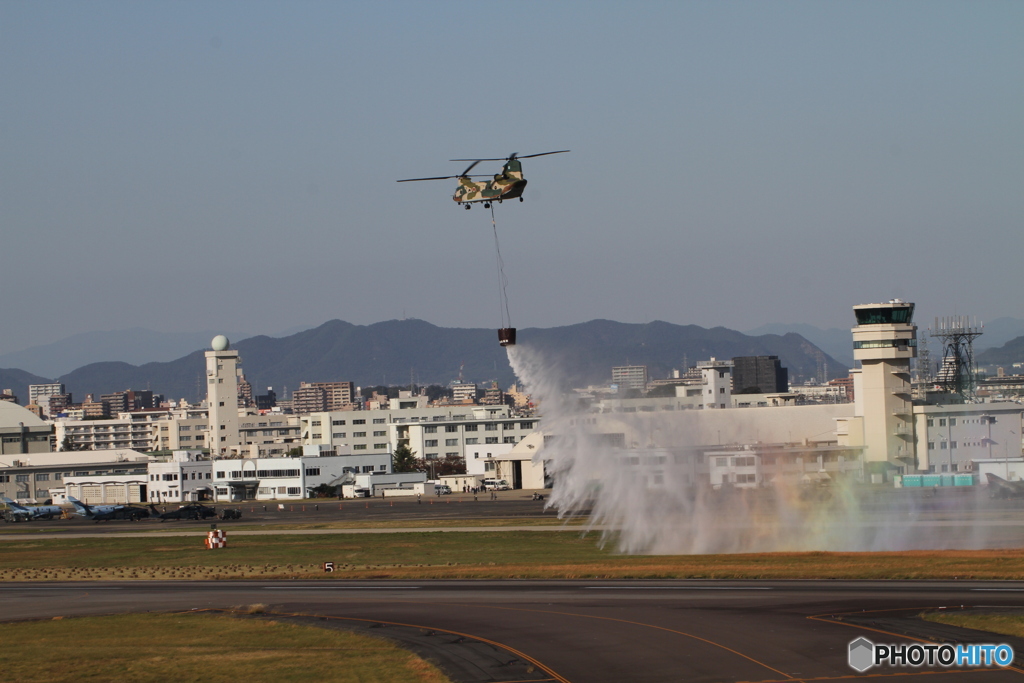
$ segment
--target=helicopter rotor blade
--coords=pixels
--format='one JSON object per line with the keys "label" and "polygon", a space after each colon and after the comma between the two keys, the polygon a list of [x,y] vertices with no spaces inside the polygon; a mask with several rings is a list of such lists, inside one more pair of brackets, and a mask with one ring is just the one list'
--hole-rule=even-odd
{"label": "helicopter rotor blade", "polygon": [[395,182],[410,182],[414,181],[437,180],[441,180],[452,179],[457,178],[462,176],[444,176],[440,177],[417,178],[411,179],[402,179]]}
{"label": "helicopter rotor blade", "polygon": [[506,161],[506,158],[493,158],[489,159],[453,159],[449,161],[471,161],[475,162],[486,161]]}
{"label": "helicopter rotor blade", "polygon": [[[561,153],[566,153],[572,150],[558,150],[560,151],[555,151],[530,155],[526,155],[518,156],[519,159],[525,158],[529,158],[542,156]],[[513,159],[518,155],[513,155]]]}
{"label": "helicopter rotor blade", "polygon": [[473,163],[468,166],[459,177],[466,177],[473,168],[483,160],[474,160]]}

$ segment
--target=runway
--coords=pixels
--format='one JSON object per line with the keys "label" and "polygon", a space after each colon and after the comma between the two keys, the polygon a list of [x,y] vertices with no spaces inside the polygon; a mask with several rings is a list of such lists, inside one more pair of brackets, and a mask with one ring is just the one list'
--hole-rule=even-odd
{"label": "runway", "polygon": [[848,643],[862,635],[877,643],[911,643],[916,641],[1005,642],[1024,655],[1024,641],[924,623],[914,616],[924,609],[983,608],[987,610],[1024,609],[1024,582],[663,581],[478,581],[354,582],[341,581],[227,582],[162,582],[149,581],[59,584],[0,584],[4,620],[144,611],[199,610],[262,603],[274,614],[325,627],[349,628],[394,638],[440,662],[458,681],[552,680],[573,683],[615,681],[818,681],[866,678],[880,682],[927,676],[926,680],[1024,681],[1018,669],[993,670],[877,668],[858,675],[847,663]]}

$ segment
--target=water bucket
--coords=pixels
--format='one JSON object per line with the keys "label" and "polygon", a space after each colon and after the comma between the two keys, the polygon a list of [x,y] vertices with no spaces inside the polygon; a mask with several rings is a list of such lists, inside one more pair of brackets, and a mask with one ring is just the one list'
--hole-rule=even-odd
{"label": "water bucket", "polygon": [[516,328],[502,328],[498,330],[499,342],[501,346],[516,345]]}

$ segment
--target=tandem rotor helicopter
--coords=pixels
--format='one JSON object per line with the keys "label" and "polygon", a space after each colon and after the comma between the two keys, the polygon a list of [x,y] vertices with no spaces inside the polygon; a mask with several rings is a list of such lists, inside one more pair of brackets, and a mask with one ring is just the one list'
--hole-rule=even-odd
{"label": "tandem rotor helicopter", "polygon": [[[504,159],[455,159],[450,161],[469,161],[473,162],[460,174],[455,176],[404,179],[396,182],[411,182],[416,181],[458,179],[459,184],[453,196],[454,201],[465,206],[468,211],[473,203],[483,202],[484,208],[490,208],[492,202],[500,203],[504,200],[518,198],[523,201],[522,195],[527,183],[523,175],[520,159],[570,152],[570,150],[561,150],[538,154],[522,155],[515,153]],[[470,171],[482,161],[505,161],[501,171],[493,176],[479,175],[469,175]],[[486,181],[474,181],[473,178],[492,178]]]}

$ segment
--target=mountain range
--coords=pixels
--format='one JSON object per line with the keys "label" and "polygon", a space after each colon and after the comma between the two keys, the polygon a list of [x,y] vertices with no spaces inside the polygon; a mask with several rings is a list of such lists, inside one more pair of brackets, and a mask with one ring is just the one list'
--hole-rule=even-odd
{"label": "mountain range", "polygon": [[[254,336],[232,345],[241,352],[242,368],[257,394],[272,386],[279,395],[299,387],[299,381],[352,381],[359,385],[447,384],[462,374],[466,382],[496,380],[504,387],[515,381],[505,350],[498,345],[495,329],[442,328],[420,320],[406,319],[361,326],[337,320],[284,337]],[[651,379],[667,377],[670,371],[714,356],[720,358],[755,355],[779,355],[794,384],[817,375],[821,362],[827,364],[829,377],[845,376],[848,368],[797,333],[752,336],[720,327],[708,329],[693,325],[682,326],[659,321],[643,324],[630,324],[597,319],[586,323],[552,328],[519,329],[519,344],[532,346],[557,366],[564,387],[609,383],[612,365],[646,365]],[[86,392],[99,394],[128,389],[151,389],[170,398],[199,399],[204,389],[203,350],[196,350],[174,360],[133,365],[120,360],[87,364],[57,378],[80,401]],[[13,388],[24,404],[28,384],[52,381],[21,370],[0,370],[0,388]]]}

